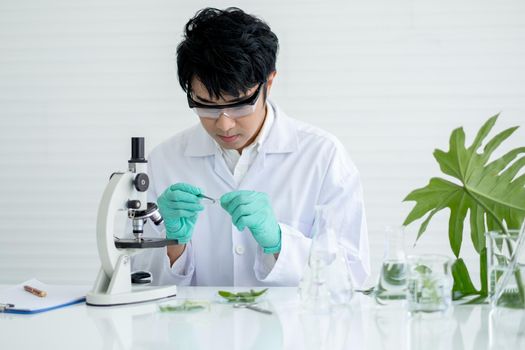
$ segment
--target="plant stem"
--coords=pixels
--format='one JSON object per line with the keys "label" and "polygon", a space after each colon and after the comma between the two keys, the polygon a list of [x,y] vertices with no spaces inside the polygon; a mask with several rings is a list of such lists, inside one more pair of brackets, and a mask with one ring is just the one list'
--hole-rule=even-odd
{"label": "plant stem", "polygon": [[[502,230],[505,235],[509,238],[505,240],[509,254],[509,255],[512,260],[513,253],[513,249],[510,240],[510,235],[507,229],[492,210],[488,207],[473,194],[469,190],[466,184],[463,184],[466,192],[469,196],[489,214],[490,214],[495,221]],[[525,289],[523,281],[520,270],[516,270],[514,273],[520,297],[521,304],[525,304]],[[518,252],[515,253],[518,254]]]}

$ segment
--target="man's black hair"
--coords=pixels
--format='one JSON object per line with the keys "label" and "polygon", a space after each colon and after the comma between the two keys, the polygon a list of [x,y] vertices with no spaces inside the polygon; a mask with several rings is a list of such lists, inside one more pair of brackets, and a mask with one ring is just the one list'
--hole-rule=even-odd
{"label": "man's black hair", "polygon": [[275,69],[278,46],[278,39],[267,24],[254,16],[247,14],[238,8],[232,7],[223,10],[212,8],[205,8],[199,11],[185,26],[184,40],[177,46],[177,61],[179,82],[185,92],[191,89],[191,82],[194,77],[198,78],[203,84],[212,98],[219,98],[226,94],[234,97],[238,97],[259,83],[265,82],[267,78]]}

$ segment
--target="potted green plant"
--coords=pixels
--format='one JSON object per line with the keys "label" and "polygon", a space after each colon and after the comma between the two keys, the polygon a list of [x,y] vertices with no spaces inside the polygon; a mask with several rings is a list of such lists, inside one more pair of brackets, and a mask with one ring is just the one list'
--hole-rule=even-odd
{"label": "potted green plant", "polygon": [[[491,160],[492,153],[508,138],[513,134],[518,127],[512,127],[500,132],[482,146],[484,141],[497,121],[498,114],[487,120],[478,132],[470,147],[465,147],[465,134],[462,127],[455,129],[451,135],[448,153],[437,148],[433,154],[444,174],[452,177],[454,181],[439,177],[431,178],[427,186],[414,190],[403,200],[417,202],[404,221],[404,226],[424,217],[419,228],[416,242],[426,230],[429,223],[436,213],[446,208],[450,209],[448,232],[450,246],[456,259],[452,266],[453,284],[452,295],[455,300],[468,296],[476,296],[472,302],[483,302],[488,295],[486,232],[497,231],[510,237],[508,231],[518,229],[525,217],[525,175],[520,172],[525,166],[525,146],[511,150],[495,160]],[[476,288],[471,279],[466,265],[461,257],[461,248],[464,238],[464,227],[469,215],[470,238],[475,249],[479,255],[480,273],[480,287]],[[514,275],[520,299],[525,302],[525,289],[519,269]],[[509,251],[512,255],[512,246],[508,245]]]}

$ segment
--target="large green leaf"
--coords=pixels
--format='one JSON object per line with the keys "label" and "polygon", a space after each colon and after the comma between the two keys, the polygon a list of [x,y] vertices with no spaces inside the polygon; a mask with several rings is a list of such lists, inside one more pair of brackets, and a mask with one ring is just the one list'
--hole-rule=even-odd
{"label": "large green leaf", "polygon": [[454,300],[456,300],[469,295],[477,294],[478,292],[474,286],[470,278],[466,265],[462,259],[457,259],[452,266],[452,275],[454,279],[454,284],[452,290],[452,296]]}
{"label": "large green leaf", "polygon": [[488,295],[488,291],[487,270],[487,249],[483,248],[480,254],[480,278],[481,284],[480,295],[485,297]]}
{"label": "large green leaf", "polygon": [[[525,166],[525,147],[516,148],[495,160],[490,161],[494,151],[509,137],[513,134],[517,127],[507,129],[496,135],[486,143],[481,152],[478,151],[495,124],[499,115],[495,115],[486,121],[479,131],[470,147],[465,147],[465,134],[462,128],[455,129],[451,134],[448,152],[436,149],[433,154],[443,172],[459,181],[453,182],[440,178],[432,178],[427,186],[414,190],[403,201],[413,201],[417,203],[404,221],[405,226],[426,215],[418,230],[417,241],[425,231],[430,221],[436,213],[446,208],[450,209],[449,226],[449,241],[454,255],[459,258],[463,238],[464,224],[469,213],[470,235],[474,247],[480,255],[485,247],[484,233],[488,230],[504,230],[519,227],[525,216],[525,175],[520,172]],[[470,281],[456,281],[459,293],[471,294]],[[460,267],[461,272],[455,276],[468,276],[467,270]],[[486,292],[486,281],[482,280],[482,291]]]}

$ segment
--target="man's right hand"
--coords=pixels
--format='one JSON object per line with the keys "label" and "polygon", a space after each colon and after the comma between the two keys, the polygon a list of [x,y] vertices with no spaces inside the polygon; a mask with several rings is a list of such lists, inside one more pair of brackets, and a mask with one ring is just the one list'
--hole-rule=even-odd
{"label": "man's right hand", "polygon": [[168,187],[158,199],[157,203],[165,224],[166,230],[166,237],[169,239],[177,239],[181,245],[189,242],[192,236],[193,231],[199,212],[204,209],[200,202],[198,195],[202,193],[201,189],[185,183],[178,183]]}

